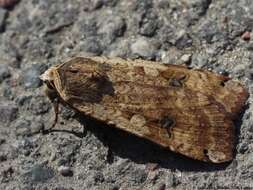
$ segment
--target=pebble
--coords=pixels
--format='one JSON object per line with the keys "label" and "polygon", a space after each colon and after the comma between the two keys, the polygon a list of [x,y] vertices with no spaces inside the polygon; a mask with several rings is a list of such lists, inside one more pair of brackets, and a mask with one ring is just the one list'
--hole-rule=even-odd
{"label": "pebble", "polygon": [[85,41],[80,42],[80,46],[79,47],[80,51],[91,53],[95,55],[100,55],[103,51],[102,45],[100,41],[97,37],[90,37],[84,40]]}
{"label": "pebble", "polygon": [[24,174],[23,173],[24,180],[31,183],[32,182],[34,183],[45,182],[54,177],[54,173],[53,169],[52,169],[48,167],[44,166],[44,164],[35,164],[30,170]]}
{"label": "pebble", "polygon": [[70,167],[66,166],[59,166],[58,170],[61,175],[67,177],[69,177],[73,176],[73,172]]}
{"label": "pebble", "polygon": [[156,163],[147,163],[146,165],[146,169],[149,171],[154,171],[159,168],[159,165]]}
{"label": "pebble", "polygon": [[178,49],[182,49],[188,47],[192,45],[192,40],[190,36],[189,36],[185,30],[180,30],[176,32],[175,39],[175,44]]}
{"label": "pebble", "polygon": [[9,69],[7,65],[5,64],[0,64],[0,84],[2,82],[7,78],[11,76],[10,70]]}
{"label": "pebble", "polygon": [[44,124],[40,121],[36,120],[36,119],[33,121],[26,119],[24,119],[20,118],[20,119],[16,121],[13,125],[14,129],[15,127],[15,132],[17,136],[31,136],[31,135],[39,133],[44,127]]}
{"label": "pebble", "polygon": [[91,0],[93,1],[89,1],[89,3],[85,3],[83,10],[86,11],[93,11],[102,7],[104,3],[104,1],[102,0]]}
{"label": "pebble", "polygon": [[104,182],[105,178],[104,180],[104,176],[102,172],[95,172],[94,176],[93,176],[95,184],[96,183],[100,183]]}
{"label": "pebble", "polygon": [[5,22],[7,15],[7,11],[4,9],[0,8],[0,32],[3,32],[5,28]]}
{"label": "pebble", "polygon": [[159,185],[158,190],[166,190],[166,185],[167,184],[163,183]]}
{"label": "pebble", "polygon": [[136,169],[132,171],[131,174],[131,180],[136,184],[141,184],[147,179],[147,175],[148,176],[146,171],[142,169]]}
{"label": "pebble", "polygon": [[148,14],[143,18],[142,19],[142,20],[140,24],[139,33],[145,36],[152,37],[155,33],[157,29],[158,25],[158,19],[156,15],[151,13],[152,14]]}
{"label": "pebble", "polygon": [[197,36],[200,37],[198,38],[204,40],[209,43],[211,43],[217,41],[226,40],[223,38],[225,38],[222,32],[220,31],[216,22],[209,20],[207,20],[198,26]]}
{"label": "pebble", "polygon": [[248,74],[244,71],[246,71],[249,69],[244,65],[246,64],[238,63],[234,68],[232,72],[235,77],[239,78],[244,76]]}
{"label": "pebble", "polygon": [[144,38],[138,38],[131,46],[131,48],[132,54],[138,57],[140,57],[146,59],[151,59],[155,57],[155,52],[156,50],[153,44],[148,40]]}
{"label": "pebble", "polygon": [[114,15],[104,20],[103,20],[101,25],[98,31],[99,34],[101,34],[105,35],[104,41],[105,39],[109,41],[109,43],[113,42],[116,38],[122,36],[124,33],[126,28],[126,24],[123,18],[122,18],[118,16],[114,16]]}
{"label": "pebble", "polygon": [[21,135],[22,136],[27,136],[31,134],[31,127],[30,129],[31,122],[27,120],[21,119],[17,120],[14,124],[15,132],[17,136]]}
{"label": "pebble", "polygon": [[0,7],[6,8],[10,8],[14,6],[15,4],[19,2],[19,0],[0,0]]}
{"label": "pebble", "polygon": [[249,41],[251,38],[251,33],[248,31],[247,31],[243,33],[241,37],[244,41]]}
{"label": "pebble", "polygon": [[22,106],[29,103],[31,101],[32,97],[31,95],[25,96],[27,95],[19,95],[15,100],[16,103],[20,106]]}
{"label": "pebble", "polygon": [[46,97],[37,96],[39,97],[36,97],[32,98],[29,104],[29,108],[28,108],[33,114],[38,115],[47,113],[52,106],[45,98]]}
{"label": "pebble", "polygon": [[129,41],[127,40],[123,40],[121,41],[116,44],[111,46],[111,50],[110,48],[108,55],[109,53],[109,57],[117,57],[126,58],[129,51]]}
{"label": "pebble", "polygon": [[0,103],[0,122],[5,123],[3,124],[8,123],[9,123],[13,121],[17,118],[18,111],[18,107],[16,105],[7,103],[8,104],[4,103]]}
{"label": "pebble", "polygon": [[31,134],[35,134],[38,133],[43,130],[45,126],[43,125],[45,124],[40,121],[34,121],[36,122],[32,122],[31,127]]}
{"label": "pebble", "polygon": [[5,143],[6,143],[6,139],[0,137],[0,145],[1,145]]}
{"label": "pebble", "polygon": [[194,54],[193,54],[192,58],[191,65],[196,67],[200,69],[204,67],[208,64],[208,58],[207,56],[203,54],[204,55],[196,53]]}
{"label": "pebble", "polygon": [[33,64],[32,66],[27,69],[23,71],[22,80],[22,82],[25,88],[37,88],[41,86],[42,84],[42,82],[39,77],[46,69],[47,68],[46,65],[42,64]]}
{"label": "pebble", "polygon": [[191,60],[192,55],[190,54],[185,54],[181,57],[181,61],[186,64],[188,64]]}
{"label": "pebble", "polygon": [[248,149],[249,148],[247,143],[241,143],[240,145],[239,143],[238,152],[241,152],[239,153],[244,154]]}

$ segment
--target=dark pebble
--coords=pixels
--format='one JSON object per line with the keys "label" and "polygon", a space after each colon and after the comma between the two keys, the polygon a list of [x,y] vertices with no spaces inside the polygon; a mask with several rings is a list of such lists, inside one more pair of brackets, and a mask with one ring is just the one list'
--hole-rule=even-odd
{"label": "dark pebble", "polygon": [[142,184],[147,178],[147,174],[145,170],[140,169],[136,170],[138,169],[132,171],[132,173],[131,178],[135,184]]}
{"label": "dark pebble", "polygon": [[0,122],[5,123],[9,123],[17,118],[18,111],[18,107],[16,105],[10,104],[2,104],[1,102],[0,107]]}
{"label": "dark pebble", "polygon": [[62,176],[69,177],[73,176],[73,172],[70,167],[66,166],[60,166],[58,169],[59,172]]}
{"label": "dark pebble", "polygon": [[122,36],[124,33],[126,28],[126,24],[123,18],[122,18],[118,16],[113,15],[105,20],[103,20],[101,25],[98,31],[98,33],[103,35],[104,37],[103,39],[107,41],[109,43],[113,42],[116,38]]}
{"label": "dark pebble", "polygon": [[0,64],[0,83],[4,81],[3,80],[9,77],[10,77],[11,74],[9,69],[7,65],[5,64]]}
{"label": "dark pebble", "polygon": [[80,44],[80,50],[86,52],[91,53],[95,55],[100,55],[103,51],[103,49],[101,43],[97,37],[91,37],[89,38],[88,38],[82,42]]}
{"label": "dark pebble", "polygon": [[1,8],[0,9],[0,32],[3,32],[5,28],[5,22],[7,15],[7,11]]}
{"label": "dark pebble", "polygon": [[50,179],[54,177],[54,171],[50,168],[47,167],[43,165],[34,165],[30,170],[23,175],[23,176],[25,179],[25,181],[32,183],[30,182],[36,183],[41,182],[45,182]]}
{"label": "dark pebble", "polygon": [[153,59],[155,56],[155,52],[156,48],[155,47],[153,43],[152,45],[152,42],[145,38],[138,38],[137,40],[132,43],[131,48],[132,54],[138,58],[139,57],[147,59]]}
{"label": "dark pebble", "polygon": [[142,19],[140,23],[140,26],[139,33],[145,36],[152,37],[155,33],[157,29],[158,25],[158,19],[156,15],[152,13],[145,15]]}
{"label": "dark pebble", "polygon": [[238,152],[241,152],[239,153],[244,154],[248,149],[248,144],[246,143],[241,143],[240,145],[239,143]]}
{"label": "dark pebble", "polygon": [[15,132],[17,136],[21,135],[22,136],[27,136],[31,134],[31,126],[30,128],[31,123],[30,121],[22,119],[17,120],[14,124]]}

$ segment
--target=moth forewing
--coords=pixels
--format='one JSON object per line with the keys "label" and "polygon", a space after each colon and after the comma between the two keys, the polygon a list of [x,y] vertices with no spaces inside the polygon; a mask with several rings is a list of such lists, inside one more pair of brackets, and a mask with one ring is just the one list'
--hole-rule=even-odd
{"label": "moth forewing", "polygon": [[93,57],[76,57],[58,66],[49,69],[41,78],[46,82],[50,81],[51,87],[53,87],[62,103],[67,104],[76,110],[84,114],[94,118],[138,136],[145,138],[171,150],[182,154],[194,159],[210,162],[219,163],[229,161],[233,158],[234,144],[234,133],[235,127],[233,121],[237,118],[243,107],[248,96],[248,94],[241,84],[226,77],[202,70],[191,70],[183,66],[171,65],[166,65],[161,63],[141,60],[124,60],[119,58]]}

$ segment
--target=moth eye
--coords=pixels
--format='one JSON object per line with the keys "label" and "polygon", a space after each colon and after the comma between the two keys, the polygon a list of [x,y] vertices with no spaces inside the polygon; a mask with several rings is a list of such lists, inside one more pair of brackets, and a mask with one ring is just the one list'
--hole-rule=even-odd
{"label": "moth eye", "polygon": [[162,128],[166,128],[167,129],[173,126],[175,122],[170,116],[165,116],[160,120],[160,124]]}

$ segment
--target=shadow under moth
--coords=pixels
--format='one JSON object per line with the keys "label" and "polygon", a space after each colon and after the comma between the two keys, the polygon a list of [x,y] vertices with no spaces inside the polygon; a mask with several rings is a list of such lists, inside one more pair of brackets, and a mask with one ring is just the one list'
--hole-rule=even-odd
{"label": "shadow under moth", "polygon": [[47,87],[46,93],[57,109],[57,102],[67,105],[79,112],[105,123],[151,141],[173,151],[195,159],[208,162],[219,163],[226,162],[232,160],[235,146],[235,127],[234,122],[238,117],[248,97],[248,93],[239,82],[234,81],[225,76],[215,74],[209,71],[190,69],[184,66],[181,66],[141,60],[125,60],[118,58],[94,57],[76,57],[64,63],[49,68],[41,77]]}

